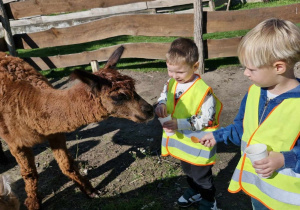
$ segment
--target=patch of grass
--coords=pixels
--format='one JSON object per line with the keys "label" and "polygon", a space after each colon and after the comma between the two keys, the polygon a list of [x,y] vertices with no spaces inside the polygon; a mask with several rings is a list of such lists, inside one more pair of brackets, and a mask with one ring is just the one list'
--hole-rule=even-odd
{"label": "patch of grass", "polygon": [[231,6],[230,5],[230,10],[243,10],[259,8],[272,7],[288,5],[296,3],[300,3],[300,0],[269,0],[269,2],[265,2],[248,3],[242,4],[242,3]]}

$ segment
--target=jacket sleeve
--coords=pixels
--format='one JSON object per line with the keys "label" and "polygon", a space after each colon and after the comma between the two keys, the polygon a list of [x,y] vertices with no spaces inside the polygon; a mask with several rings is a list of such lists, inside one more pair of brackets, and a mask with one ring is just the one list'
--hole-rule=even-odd
{"label": "jacket sleeve", "polygon": [[162,91],[159,98],[158,99],[158,104],[166,104],[167,102],[167,96],[168,86],[170,79],[167,79],[169,80],[165,83]]}
{"label": "jacket sleeve", "polygon": [[228,125],[227,127],[223,127],[218,130],[213,132],[214,137],[217,142],[223,142],[228,145],[228,141],[230,141],[234,144],[238,146],[242,145],[241,144],[241,140],[243,133],[243,123],[245,108],[247,98],[247,94],[246,94],[243,99],[240,106],[239,111],[237,115],[234,120],[233,124]]}
{"label": "jacket sleeve", "polygon": [[294,147],[291,151],[281,152],[284,156],[284,159],[285,163],[283,168],[291,168],[294,172],[299,173],[300,173],[300,139],[298,139]]}

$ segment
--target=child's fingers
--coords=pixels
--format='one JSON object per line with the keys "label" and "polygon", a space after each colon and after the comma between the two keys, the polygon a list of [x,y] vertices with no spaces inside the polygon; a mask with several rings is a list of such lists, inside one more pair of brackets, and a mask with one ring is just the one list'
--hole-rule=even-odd
{"label": "child's fingers", "polygon": [[163,116],[166,117],[168,116],[167,111],[167,109],[165,107],[163,110]]}
{"label": "child's fingers", "polygon": [[205,141],[204,146],[209,147],[211,147],[211,142],[209,141]]}
{"label": "child's fingers", "polygon": [[265,158],[260,160],[254,161],[254,164],[253,165],[257,166],[267,164],[269,162],[268,159],[269,158]]}

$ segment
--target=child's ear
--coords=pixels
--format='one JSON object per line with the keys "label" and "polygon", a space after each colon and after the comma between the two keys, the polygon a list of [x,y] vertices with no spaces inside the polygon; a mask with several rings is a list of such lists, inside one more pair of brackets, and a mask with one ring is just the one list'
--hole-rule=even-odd
{"label": "child's ear", "polygon": [[287,68],[287,66],[286,62],[282,61],[276,61],[273,65],[275,68],[277,74],[282,74],[286,72]]}
{"label": "child's ear", "polygon": [[197,61],[193,66],[193,68],[194,72],[198,70],[199,66],[199,62]]}

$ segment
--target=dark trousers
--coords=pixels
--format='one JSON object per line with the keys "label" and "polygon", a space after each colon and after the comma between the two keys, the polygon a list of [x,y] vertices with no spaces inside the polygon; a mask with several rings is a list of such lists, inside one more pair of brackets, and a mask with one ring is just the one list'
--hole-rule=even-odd
{"label": "dark trousers", "polygon": [[187,181],[190,187],[197,192],[200,193],[202,198],[208,201],[213,202],[215,201],[215,194],[216,190],[214,186],[212,172],[212,165],[204,166],[199,166],[193,165],[183,161],[181,161],[181,165],[184,172],[187,176]]}

